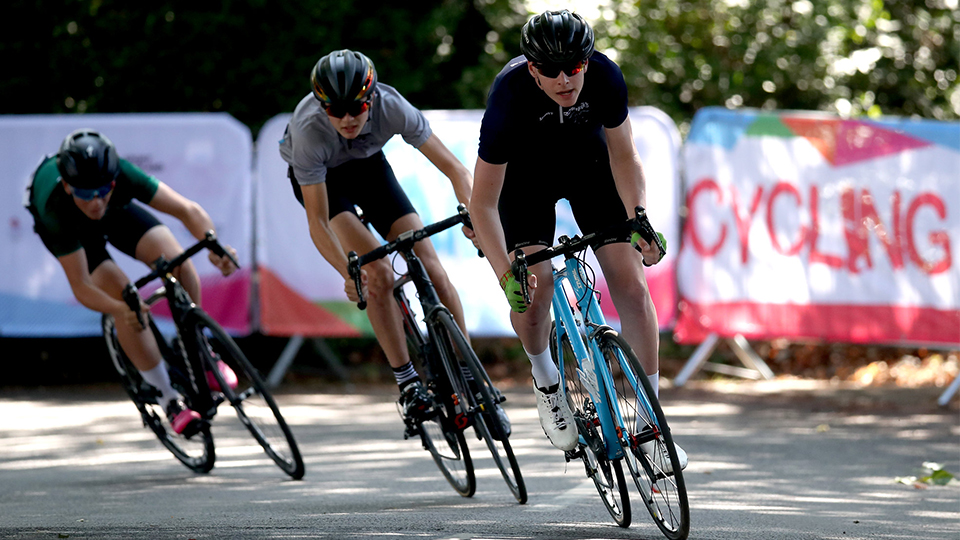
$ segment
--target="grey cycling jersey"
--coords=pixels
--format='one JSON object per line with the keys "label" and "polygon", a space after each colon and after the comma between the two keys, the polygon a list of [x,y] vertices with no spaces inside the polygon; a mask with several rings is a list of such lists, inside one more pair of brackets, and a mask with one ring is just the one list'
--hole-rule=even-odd
{"label": "grey cycling jersey", "polygon": [[360,133],[354,140],[342,138],[331,124],[319,101],[311,93],[303,98],[296,108],[288,125],[284,138],[280,140],[280,155],[292,167],[299,185],[310,185],[325,182],[327,170],[354,159],[367,158],[380,151],[390,138],[399,133],[409,145],[419,148],[432,134],[428,121],[418,109],[414,107],[395,89],[383,83],[378,83],[368,119]]}

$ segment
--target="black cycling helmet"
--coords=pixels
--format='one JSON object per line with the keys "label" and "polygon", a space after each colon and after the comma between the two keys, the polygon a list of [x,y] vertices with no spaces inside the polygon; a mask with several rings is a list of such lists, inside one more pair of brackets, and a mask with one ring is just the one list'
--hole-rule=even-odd
{"label": "black cycling helmet", "polygon": [[92,189],[101,187],[116,179],[120,170],[118,153],[110,140],[96,131],[88,129],[80,129],[71,133],[64,139],[56,158],[57,167],[63,180],[72,187],[83,189]]}
{"label": "black cycling helmet", "polygon": [[361,53],[344,49],[329,53],[318,61],[311,73],[311,80],[314,96],[326,106],[345,107],[354,102],[366,101],[374,92],[377,81],[377,73],[372,61]]}
{"label": "black cycling helmet", "polygon": [[523,27],[521,33],[521,50],[527,60],[540,65],[566,65],[588,59],[594,51],[594,32],[581,15],[565,10],[559,11],[547,11],[531,18]]}

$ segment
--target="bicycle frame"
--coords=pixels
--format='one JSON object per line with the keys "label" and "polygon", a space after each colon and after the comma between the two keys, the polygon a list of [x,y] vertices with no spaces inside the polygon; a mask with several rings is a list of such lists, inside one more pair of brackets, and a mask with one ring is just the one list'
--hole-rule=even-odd
{"label": "bicycle frame", "polygon": [[[622,417],[615,394],[612,375],[602,359],[603,355],[595,338],[599,333],[608,328],[593,289],[586,284],[584,266],[574,255],[565,256],[564,268],[553,268],[554,290],[552,305],[556,324],[556,337],[562,387],[566,387],[562,341],[563,336],[567,335],[577,363],[579,377],[595,405],[608,456],[612,460],[622,457],[621,445],[611,443],[622,438],[620,434],[629,430],[623,430]],[[645,394],[640,392],[638,397],[644,410],[653,418],[652,408]],[[643,387],[638,380],[629,380],[637,389]],[[618,361],[625,365],[626,359],[618,353]],[[631,441],[631,447],[635,447],[644,440]],[[624,369],[624,373],[633,375],[631,370]],[[571,305],[577,305],[577,311],[571,310]],[[611,414],[611,409],[616,413],[615,419]]]}

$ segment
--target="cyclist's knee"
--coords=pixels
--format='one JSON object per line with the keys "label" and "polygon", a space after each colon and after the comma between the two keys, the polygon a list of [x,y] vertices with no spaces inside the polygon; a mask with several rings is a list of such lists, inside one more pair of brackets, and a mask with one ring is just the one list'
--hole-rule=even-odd
{"label": "cyclist's knee", "polygon": [[375,295],[384,295],[389,293],[392,289],[394,281],[394,273],[390,263],[385,260],[381,260],[371,263],[364,266],[368,277],[367,286],[369,291]]}

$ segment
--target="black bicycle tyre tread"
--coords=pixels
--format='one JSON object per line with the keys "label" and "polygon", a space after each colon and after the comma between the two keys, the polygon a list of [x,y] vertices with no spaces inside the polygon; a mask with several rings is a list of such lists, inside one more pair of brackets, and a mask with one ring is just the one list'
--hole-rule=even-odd
{"label": "black bicycle tyre tread", "polygon": [[[478,429],[498,467],[505,482],[519,504],[525,504],[528,497],[524,480],[516,457],[509,442],[509,438],[503,433],[499,422],[494,428],[500,430],[500,440],[495,440],[487,428],[486,423],[481,415],[477,415],[474,420]],[[484,409],[494,410],[494,402],[488,386],[490,382],[489,378],[472,348],[448,311],[438,310],[435,314],[435,322],[453,342],[452,345],[461,351],[474,380],[478,382]],[[511,480],[509,473],[505,469],[496,447],[497,443],[501,444],[515,480]],[[465,397],[470,404],[476,399],[468,393]]]}
{"label": "black bicycle tyre tread", "polygon": [[119,346],[115,337],[115,321],[111,315],[104,314],[100,322],[112,364],[119,375],[121,385],[136,407],[144,424],[158,439],[160,443],[172,453],[175,458],[192,471],[203,474],[210,472],[214,466],[216,458],[214,441],[208,424],[192,437],[200,437],[203,444],[203,454],[199,457],[190,456],[177,442],[176,436],[171,436],[160,418],[147,408],[147,403],[141,396],[142,381],[136,368]]}
{"label": "black bicycle tyre tread", "polygon": [[[446,461],[440,453],[433,439],[423,426],[421,421],[419,428],[422,442],[445,478],[457,493],[466,498],[472,497],[476,490],[476,478],[474,468],[465,437],[462,430],[451,428],[455,434],[461,457],[461,461],[464,465],[464,472],[465,476],[462,480],[447,467]],[[441,422],[449,422],[448,415],[448,409],[446,405],[438,405],[444,408],[445,412],[441,413]],[[442,428],[445,433],[447,428]]]}
{"label": "black bicycle tyre tread", "polygon": [[[619,515],[608,502],[604,494],[604,487],[596,478],[592,479],[604,506],[617,525],[623,528],[628,528],[632,522],[632,512],[629,491],[626,485],[625,478],[620,460],[607,460],[615,478],[617,492],[620,498],[620,510]],[[554,322],[551,329],[549,345],[552,357],[558,370],[564,371],[565,367],[560,365],[560,353],[557,336],[556,322]],[[587,453],[593,451],[587,446],[581,445],[582,458],[586,467],[589,465]],[[576,402],[572,407],[575,414],[583,415],[580,404]],[[569,337],[565,334],[564,338],[569,345]],[[586,390],[581,389],[577,392],[582,395]],[[572,355],[573,349],[570,345],[569,350]],[[585,435],[581,432],[582,436],[586,439]],[[567,385],[571,384],[568,379]],[[564,390],[569,392],[569,388]]]}
{"label": "black bicycle tyre tread", "polygon": [[[259,432],[260,428],[253,429],[253,420],[243,412],[241,401],[229,400],[229,392],[224,392],[240,418],[246,417],[251,424],[244,424],[274,463],[293,479],[298,480],[304,476],[305,468],[303,460],[294,436],[262,378],[234,341],[210,315],[200,309],[194,309],[189,312],[184,322],[184,327],[194,329],[207,328],[224,349],[220,353],[223,360],[234,369],[240,368],[271,410],[286,440],[291,452],[290,461],[284,459]],[[226,386],[218,370],[213,366],[206,366],[215,376],[222,387]],[[197,346],[195,334],[189,337],[193,346]],[[231,358],[223,358],[224,353],[228,354]]]}
{"label": "black bicycle tyre tread", "polygon": [[644,501],[644,503],[660,531],[670,540],[685,540],[689,533],[690,522],[689,503],[682,471],[680,468],[674,441],[664,414],[647,376],[635,353],[619,333],[610,328],[597,337],[601,350],[606,347],[605,342],[611,342],[624,353],[625,358],[642,386],[658,423],[671,461],[671,466],[676,472],[672,475],[677,486],[678,502],[680,506],[680,524],[676,531],[667,530],[661,520],[656,517],[652,508]]}

